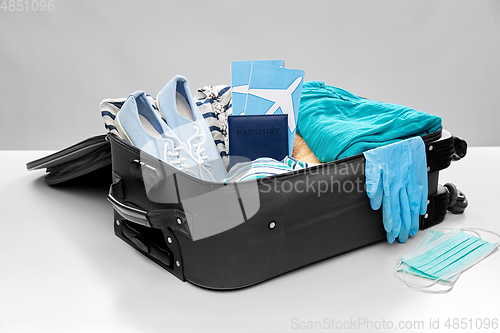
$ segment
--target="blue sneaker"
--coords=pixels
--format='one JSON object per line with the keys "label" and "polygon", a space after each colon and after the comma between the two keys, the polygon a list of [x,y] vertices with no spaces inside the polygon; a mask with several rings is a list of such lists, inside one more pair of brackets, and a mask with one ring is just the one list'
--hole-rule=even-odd
{"label": "blue sneaker", "polygon": [[162,114],[167,124],[177,136],[181,142],[187,146],[186,154],[198,165],[192,169],[204,178],[214,178],[214,181],[221,182],[226,176],[226,170],[224,166],[218,150],[212,137],[211,133],[192,96],[186,78],[178,75],[168,82],[160,92],[157,97],[156,103],[159,110]]}
{"label": "blue sneaker", "polygon": [[214,182],[213,178],[200,177],[199,173],[195,172],[192,167],[198,166],[190,157],[187,153],[187,145],[181,142],[177,136],[166,124],[157,111],[148,99],[146,94],[142,91],[136,91],[128,97],[119,111],[115,119],[115,126],[119,134],[133,145],[145,152],[153,156],[194,177]]}

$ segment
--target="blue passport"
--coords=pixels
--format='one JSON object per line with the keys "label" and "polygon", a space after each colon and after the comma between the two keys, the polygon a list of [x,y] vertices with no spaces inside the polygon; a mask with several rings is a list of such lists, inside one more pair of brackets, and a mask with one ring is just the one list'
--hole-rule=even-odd
{"label": "blue passport", "polygon": [[280,161],[288,155],[289,148],[288,145],[288,114],[275,114],[273,115],[230,115],[228,118],[228,128],[229,136],[230,168],[236,164],[242,162],[247,162],[260,157],[269,157]]}

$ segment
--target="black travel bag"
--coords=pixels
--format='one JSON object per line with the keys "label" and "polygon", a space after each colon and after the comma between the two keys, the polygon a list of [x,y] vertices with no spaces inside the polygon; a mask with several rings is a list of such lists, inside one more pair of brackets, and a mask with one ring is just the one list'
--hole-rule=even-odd
{"label": "black travel bag", "polygon": [[[50,185],[57,185],[88,174],[106,173],[111,184],[108,198],[114,209],[114,231],[117,236],[181,280],[209,289],[236,289],[259,283],[290,271],[385,239],[386,233],[383,226],[381,210],[373,211],[364,188],[365,158],[362,154],[288,173],[239,183],[213,183],[194,178],[131,145],[117,136],[110,134],[90,138],[61,151],[27,164],[28,170],[47,169],[46,181]],[[448,209],[457,214],[463,211],[467,205],[466,197],[451,184],[438,185],[439,171],[448,167],[452,161],[466,156],[466,142],[443,130],[422,137],[426,146],[429,192],[427,213],[420,218],[420,230],[441,223]]]}

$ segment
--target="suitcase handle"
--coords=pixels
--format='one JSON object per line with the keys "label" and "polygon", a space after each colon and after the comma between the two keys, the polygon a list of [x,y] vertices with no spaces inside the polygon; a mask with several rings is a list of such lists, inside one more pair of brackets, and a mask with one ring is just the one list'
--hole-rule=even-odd
{"label": "suitcase handle", "polygon": [[123,223],[122,228],[122,234],[139,249],[143,252],[158,260],[163,264],[172,269],[173,264],[172,257],[173,255],[171,251],[164,249],[153,241],[142,235],[139,231],[135,230],[132,226],[127,223]]}
{"label": "suitcase handle", "polygon": [[114,182],[111,184],[107,199],[112,205],[114,209],[120,216],[129,221],[147,227],[161,229],[167,227],[178,230],[190,237],[191,237],[188,220],[191,216],[178,209],[160,209],[148,211],[126,202],[124,193],[122,180],[118,175],[114,174]]}
{"label": "suitcase handle", "polygon": [[128,221],[149,227],[152,227],[149,221],[147,216],[147,212],[141,209],[130,206],[116,199],[113,194],[113,185],[112,183],[107,199],[112,205],[115,211],[121,216]]}

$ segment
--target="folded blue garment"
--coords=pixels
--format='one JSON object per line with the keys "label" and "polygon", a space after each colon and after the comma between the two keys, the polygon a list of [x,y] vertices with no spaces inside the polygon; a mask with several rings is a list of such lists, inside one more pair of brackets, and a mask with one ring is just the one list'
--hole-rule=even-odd
{"label": "folded blue garment", "polygon": [[342,89],[325,85],[323,82],[311,81],[304,83],[301,98],[297,127],[298,134],[302,136],[312,151],[321,162],[328,162],[355,155],[371,149],[399,141],[408,138],[433,133],[441,128],[441,118],[400,105],[374,101],[356,96]]}

